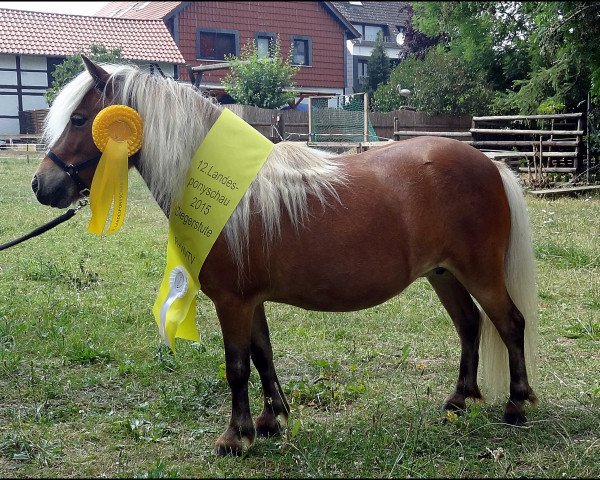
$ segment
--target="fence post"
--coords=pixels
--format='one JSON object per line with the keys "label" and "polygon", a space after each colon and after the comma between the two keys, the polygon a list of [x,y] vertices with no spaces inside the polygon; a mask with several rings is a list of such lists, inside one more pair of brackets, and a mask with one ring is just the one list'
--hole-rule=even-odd
{"label": "fence post", "polygon": [[363,120],[364,127],[364,142],[368,142],[369,140],[368,119],[369,102],[368,93],[364,92],[364,122]]}
{"label": "fence post", "polygon": [[310,142],[314,142],[314,136],[312,130],[313,125],[312,124],[312,97],[309,96],[308,99],[308,141]]}
{"label": "fence post", "polygon": [[284,124],[283,115],[277,110],[273,110],[271,113],[271,141],[274,143],[278,143],[283,140],[284,136]]}
{"label": "fence post", "polygon": [[277,127],[279,134],[280,137],[278,141],[283,141],[284,138],[285,140],[285,125],[284,116],[280,113],[278,113],[278,118]]}

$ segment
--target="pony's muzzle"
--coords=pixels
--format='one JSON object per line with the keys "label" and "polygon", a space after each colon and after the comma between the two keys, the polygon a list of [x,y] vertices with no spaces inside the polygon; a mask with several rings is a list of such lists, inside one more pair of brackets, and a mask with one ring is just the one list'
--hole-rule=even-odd
{"label": "pony's muzzle", "polygon": [[65,175],[66,179],[56,182],[52,182],[52,187],[48,189],[48,179],[41,178],[41,177],[37,172],[33,177],[31,183],[32,190],[37,199],[41,204],[57,208],[67,208],[74,201],[73,196],[74,189],[69,187],[69,177]]}
{"label": "pony's muzzle", "polygon": [[34,175],[32,179],[31,186],[33,193],[37,196],[38,191],[39,187],[39,183],[37,177],[37,175]]}

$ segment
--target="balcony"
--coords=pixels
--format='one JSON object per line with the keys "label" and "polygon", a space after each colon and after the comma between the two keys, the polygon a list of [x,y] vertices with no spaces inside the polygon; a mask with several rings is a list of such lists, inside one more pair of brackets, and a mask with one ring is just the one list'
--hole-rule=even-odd
{"label": "balcony", "polygon": [[[352,39],[351,41],[354,45],[361,46],[371,46],[369,47],[375,46],[376,42],[375,39],[371,40],[367,40],[361,38],[357,39]],[[389,36],[383,36],[383,43],[384,47],[391,48],[397,48],[400,46],[396,42],[396,38]]]}

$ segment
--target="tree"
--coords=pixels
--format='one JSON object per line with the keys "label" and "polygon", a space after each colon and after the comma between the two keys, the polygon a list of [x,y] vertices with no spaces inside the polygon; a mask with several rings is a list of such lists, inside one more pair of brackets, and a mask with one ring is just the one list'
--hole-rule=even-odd
{"label": "tree", "polygon": [[489,109],[494,113],[550,113],[563,110],[574,111],[589,91],[595,99],[600,99],[600,43],[596,41],[600,33],[600,2],[506,2],[413,2],[414,15],[412,20],[416,29],[428,35],[442,38],[450,52],[460,56],[472,70],[483,72],[487,81],[497,93]]}
{"label": "tree", "polygon": [[429,50],[422,60],[418,59],[415,55],[411,55],[394,68],[387,83],[380,86],[374,94],[373,102],[375,110],[382,111],[390,111],[408,103],[407,99],[400,95],[399,89],[409,89],[412,94],[410,98],[410,105],[420,111],[437,114],[484,114],[491,100],[493,92],[486,82],[482,72],[473,71],[462,59],[440,46]]}
{"label": "tree", "polygon": [[[45,97],[50,106],[62,88],[69,82],[85,69],[83,62],[81,58],[81,54],[86,52],[82,51],[68,57],[60,64],[56,66],[53,75],[54,79],[51,86],[46,92]],[[121,49],[117,48],[108,51],[104,46],[98,45],[90,45],[90,54],[86,54],[93,62],[108,63],[112,63],[121,62]]]}
{"label": "tree", "polygon": [[532,25],[528,40],[532,61],[532,68],[525,77],[514,82],[513,87],[498,99],[497,104],[506,111],[514,111],[520,113],[552,113],[563,110],[572,111],[577,109],[580,102],[586,99],[588,91],[595,101],[600,101],[600,45],[597,40],[600,33],[600,4],[596,2],[537,2],[533,4],[525,3],[521,9]]}
{"label": "tree", "polygon": [[[422,60],[429,49],[434,46],[440,43],[445,43],[445,39],[440,35],[434,37],[430,37],[414,28],[412,21],[409,22],[406,28],[404,41],[399,54],[399,60],[402,61],[412,55],[416,58]],[[411,5],[406,3],[399,7],[402,12],[409,18],[413,18],[414,11]]]}
{"label": "tree", "polygon": [[488,83],[496,90],[503,90],[510,87],[514,80],[524,78],[530,68],[530,54],[526,40],[530,20],[523,15],[521,2],[466,2],[413,2],[414,14],[412,21],[416,29],[430,36],[436,37],[447,46],[448,50],[461,57],[472,70],[484,72]]}
{"label": "tree", "polygon": [[367,63],[367,76],[363,81],[361,86],[363,91],[369,93],[370,98],[380,84],[382,84],[388,81],[391,70],[391,66],[389,58],[386,53],[383,44],[383,37],[381,32],[379,32],[376,39],[375,45]]}
{"label": "tree", "polygon": [[237,103],[272,109],[279,107],[293,100],[295,96],[294,87],[292,80],[299,68],[291,65],[291,53],[286,60],[281,58],[279,38],[269,44],[269,58],[259,58],[257,47],[252,40],[243,46],[240,58],[230,55],[225,58],[230,62],[230,72],[221,80],[225,90]]}

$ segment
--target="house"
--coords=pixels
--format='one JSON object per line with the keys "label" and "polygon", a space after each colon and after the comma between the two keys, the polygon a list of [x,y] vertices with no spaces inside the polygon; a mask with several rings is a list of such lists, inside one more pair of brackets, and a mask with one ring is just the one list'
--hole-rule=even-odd
{"label": "house", "polygon": [[[268,55],[268,44],[279,37],[282,55],[291,50],[292,63],[301,67],[294,79],[300,97],[317,94],[341,94],[347,92],[346,73],[347,68],[345,50],[347,41],[358,38],[359,34],[330,2],[303,1],[299,2],[202,1],[198,2],[111,2],[95,14],[115,18],[148,19],[162,19],[172,35],[187,64],[200,69],[202,77],[198,86],[222,98],[224,91],[220,81],[227,72],[227,67],[222,65],[227,54],[239,56],[242,46],[249,42],[255,42],[261,55]],[[189,79],[188,71],[180,66],[177,76],[181,79]]]}
{"label": "house", "polygon": [[388,57],[393,64],[398,62],[398,58],[404,43],[404,35],[409,25],[410,15],[407,2],[347,1],[343,2],[336,1],[331,2],[341,15],[349,21],[360,34],[360,38],[346,40],[346,83],[353,92],[359,90],[361,79],[368,76],[367,64],[373,50],[378,33],[383,34],[384,48]]}
{"label": "house", "polygon": [[139,20],[123,18],[106,18],[34,12],[6,9],[0,9],[0,135],[26,134],[30,133],[24,112],[48,108],[44,94],[53,81],[53,69],[69,55],[88,50],[91,44],[102,45],[108,49],[120,48],[122,58],[149,69],[172,76],[176,74],[176,66],[185,62],[168,29],[162,20]]}

